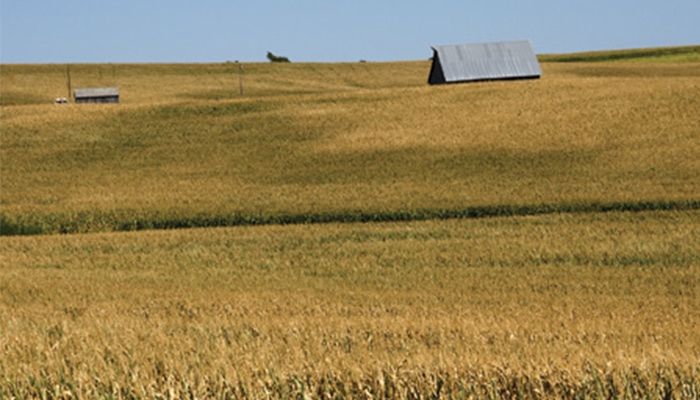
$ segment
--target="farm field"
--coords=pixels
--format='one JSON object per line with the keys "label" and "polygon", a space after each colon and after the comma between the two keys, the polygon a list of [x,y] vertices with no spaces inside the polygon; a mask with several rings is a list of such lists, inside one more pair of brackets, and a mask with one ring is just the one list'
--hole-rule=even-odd
{"label": "farm field", "polygon": [[539,60],[546,62],[598,62],[603,61],[607,62],[616,61],[649,62],[653,63],[666,62],[700,62],[700,46],[678,46],[676,47],[667,47],[638,49],[618,50],[596,51],[565,54],[539,55]]}
{"label": "farm field", "polygon": [[87,65],[72,67],[73,86],[120,83],[123,105],[51,105],[52,97],[65,95],[65,66],[2,66],[2,137],[1,158],[3,231],[12,232],[87,232],[169,227],[236,225],[248,221],[344,220],[363,219],[390,219],[395,214],[420,215],[442,210],[457,212],[473,207],[500,209],[576,206],[591,209],[608,202],[633,208],[640,203],[681,205],[698,199],[700,163],[700,117],[700,63],[615,62],[611,63],[544,63],[544,80],[432,87],[425,84],[429,62],[392,63],[244,65],[246,94],[240,97],[236,64],[200,65]]}
{"label": "farm field", "polygon": [[700,236],[697,211],[684,212],[600,213],[373,224],[327,224],[16,237],[2,239],[3,257],[0,263],[0,377],[0,390],[18,398],[43,393],[69,393],[88,397],[221,396],[289,398],[297,395],[370,397],[455,396],[599,397],[672,393],[678,398],[698,396],[700,369]]}
{"label": "farm field", "polygon": [[314,64],[242,64],[244,95],[239,94],[239,64],[72,65],[72,87],[119,85],[123,101],[118,105],[52,105],[53,98],[66,95],[65,65],[0,65],[0,398],[590,398],[698,398],[700,394],[700,72],[700,46],[541,56],[544,79],[430,87],[426,84],[429,62]]}

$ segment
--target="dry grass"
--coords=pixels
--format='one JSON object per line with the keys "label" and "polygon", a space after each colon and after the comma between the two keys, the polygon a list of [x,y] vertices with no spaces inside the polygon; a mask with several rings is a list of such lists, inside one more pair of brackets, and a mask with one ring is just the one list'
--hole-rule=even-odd
{"label": "dry grass", "polygon": [[694,398],[700,388],[700,296],[700,236],[697,211],[687,212],[590,214],[405,223],[259,227],[127,233],[2,238],[3,257],[0,263],[0,391],[19,397],[65,391],[82,397],[186,395],[225,397],[225,392],[239,396],[285,398],[300,395],[358,397],[411,397],[411,393],[427,396],[441,390],[443,395],[552,398],[573,397],[659,396],[668,391],[680,398]]}
{"label": "dry grass", "polygon": [[[1,187],[0,200],[5,222],[44,232],[117,230],[124,226],[149,225],[150,221],[181,221],[183,226],[200,219],[265,218],[313,213],[368,214],[461,209],[474,206],[509,206],[698,200],[700,110],[700,69],[697,63],[544,64],[545,79],[534,81],[431,87],[424,84],[427,62],[385,64],[334,64],[246,65],[247,96],[239,98],[235,64],[205,65],[136,65],[115,67],[125,103],[118,106],[81,106],[27,105],[2,107]],[[49,99],[63,92],[62,66],[2,66],[2,92]],[[95,73],[103,66],[75,66],[73,72],[75,84],[105,82]]]}

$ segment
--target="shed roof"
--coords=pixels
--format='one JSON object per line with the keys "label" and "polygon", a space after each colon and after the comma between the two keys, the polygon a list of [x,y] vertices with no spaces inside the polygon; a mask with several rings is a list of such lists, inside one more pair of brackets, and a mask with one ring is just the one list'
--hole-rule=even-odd
{"label": "shed roof", "polygon": [[446,82],[457,82],[494,79],[503,79],[527,77],[541,77],[541,70],[537,58],[529,41],[513,41],[509,42],[481,43],[443,46],[433,47],[442,68]]}
{"label": "shed roof", "polygon": [[119,89],[114,87],[108,87],[106,88],[83,88],[75,89],[74,94],[76,98],[89,98],[108,97],[112,97],[119,96]]}

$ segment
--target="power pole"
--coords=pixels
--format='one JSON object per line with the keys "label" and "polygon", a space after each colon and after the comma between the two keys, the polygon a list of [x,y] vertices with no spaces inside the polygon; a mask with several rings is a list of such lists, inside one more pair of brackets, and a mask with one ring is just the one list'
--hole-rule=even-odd
{"label": "power pole", "polygon": [[68,94],[67,99],[69,99],[69,101],[72,97],[72,93],[71,95],[72,90],[71,85],[71,81],[70,64],[67,64],[66,67],[66,72],[67,86]]}
{"label": "power pole", "polygon": [[244,95],[243,76],[243,68],[242,63],[239,63],[239,87],[240,95],[242,96]]}

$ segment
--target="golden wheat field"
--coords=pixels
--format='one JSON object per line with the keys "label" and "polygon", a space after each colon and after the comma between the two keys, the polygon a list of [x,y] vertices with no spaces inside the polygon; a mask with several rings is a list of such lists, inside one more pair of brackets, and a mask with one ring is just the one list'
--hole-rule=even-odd
{"label": "golden wheat field", "polygon": [[428,62],[317,64],[243,64],[243,95],[236,63],[185,65],[71,65],[72,87],[118,84],[123,99],[120,105],[52,105],[53,97],[66,96],[65,65],[0,65],[0,398],[252,398],[407,398],[522,399],[655,398],[698,399],[700,389],[700,48],[680,51],[600,53],[544,57],[542,80],[427,87]]}

